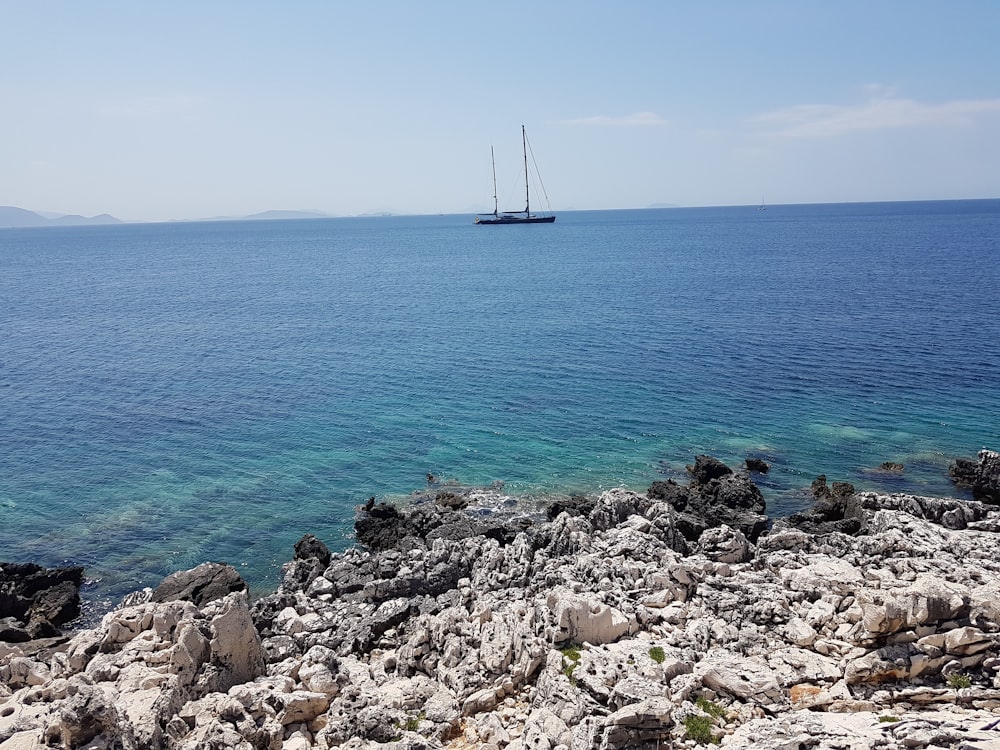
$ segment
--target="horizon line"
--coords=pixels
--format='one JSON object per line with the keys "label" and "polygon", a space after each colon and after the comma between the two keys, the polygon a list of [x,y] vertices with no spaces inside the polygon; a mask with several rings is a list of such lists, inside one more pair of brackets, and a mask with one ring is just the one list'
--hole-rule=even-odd
{"label": "horizon line", "polygon": [[[0,208],[12,208],[34,214],[52,224],[44,224],[20,226],[0,226],[5,229],[26,229],[53,226],[112,226],[120,224],[217,223],[236,221],[253,221],[260,222],[371,218],[390,218],[432,216],[475,216],[479,212],[471,211],[410,212],[377,211],[348,214],[332,214],[313,209],[269,209],[245,215],[158,219],[123,219],[107,212],[86,216],[78,213],[58,214],[54,212],[40,212],[15,206],[0,206]],[[580,209],[569,207],[554,210],[548,213],[563,212],[574,213],[608,211],[662,210],[714,208],[759,208],[762,204],[769,208],[816,205],[852,205],[906,203],[932,203],[986,201],[1000,201],[1000,196],[991,197],[939,198],[916,198],[873,200],[809,201],[770,203],[735,203],[678,204],[656,203],[643,206]],[[58,224],[59,220],[68,217],[79,217],[85,221],[80,224]],[[109,217],[115,221],[104,223],[87,223],[91,220],[100,217]],[[266,217],[270,213],[303,214],[300,216],[284,216]]]}

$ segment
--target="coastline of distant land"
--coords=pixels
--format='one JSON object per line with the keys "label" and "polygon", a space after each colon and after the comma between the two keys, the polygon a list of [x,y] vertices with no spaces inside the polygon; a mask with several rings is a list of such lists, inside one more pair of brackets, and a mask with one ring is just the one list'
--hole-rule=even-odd
{"label": "coastline of distant land", "polygon": [[[52,226],[102,225],[132,223],[107,214],[88,217],[73,214],[66,215],[49,212],[38,212],[11,206],[0,206],[0,228],[14,228]],[[244,216],[220,216],[197,219],[186,219],[170,220],[174,222],[205,221],[285,220],[290,219],[333,218],[333,215],[317,210],[270,210]]]}
{"label": "coastline of distant land", "polygon": [[79,215],[61,215],[51,216],[11,206],[0,206],[0,228],[34,227],[43,226],[64,226],[120,224],[121,220],[108,214],[102,214],[91,217],[86,217]]}

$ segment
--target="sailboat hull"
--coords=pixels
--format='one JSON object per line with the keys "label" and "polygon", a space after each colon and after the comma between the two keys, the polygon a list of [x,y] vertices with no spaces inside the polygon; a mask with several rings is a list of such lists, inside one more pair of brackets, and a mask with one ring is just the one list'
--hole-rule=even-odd
{"label": "sailboat hull", "polygon": [[556,216],[497,216],[489,215],[484,217],[477,216],[474,223],[487,225],[502,224],[523,224],[554,223]]}

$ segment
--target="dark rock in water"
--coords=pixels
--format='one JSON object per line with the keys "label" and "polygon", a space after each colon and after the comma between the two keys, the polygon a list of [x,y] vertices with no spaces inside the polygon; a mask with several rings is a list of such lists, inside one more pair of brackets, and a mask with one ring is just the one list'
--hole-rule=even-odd
{"label": "dark rock in water", "polygon": [[762,459],[758,458],[747,458],[745,461],[745,465],[748,471],[763,474],[765,474],[769,472],[770,467],[768,463]]}
{"label": "dark rock in water", "polygon": [[[80,610],[79,584],[66,580],[39,592],[35,595],[30,615],[32,621],[40,621],[54,624],[61,624],[69,622],[79,616]],[[51,637],[58,634],[53,632],[41,637]]]}
{"label": "dark rock in water", "polygon": [[762,513],[766,507],[765,499],[759,489],[748,476],[741,474],[732,474],[709,483],[706,487],[700,489],[700,493],[712,501],[716,502],[728,509],[736,509]]}
{"label": "dark rock in water", "polygon": [[949,474],[954,484],[963,489],[971,490],[974,500],[991,504],[1000,504],[1000,453],[988,450],[979,451],[977,462],[959,458],[949,469]]}
{"label": "dark rock in water", "polygon": [[653,482],[646,493],[650,499],[669,503],[676,510],[681,511],[685,510],[691,493],[689,489],[681,486],[672,480]]}
{"label": "dark rock in water", "polygon": [[889,473],[903,473],[905,467],[902,463],[894,462],[883,462],[879,468],[881,471]]}
{"label": "dark rock in water", "polygon": [[161,602],[182,600],[190,601],[199,606],[237,591],[247,591],[247,585],[237,571],[232,566],[220,563],[208,562],[189,570],[177,572],[167,576],[154,590],[150,601]]}
{"label": "dark rock in water", "polygon": [[365,505],[355,522],[355,531],[358,542],[370,550],[390,549],[397,546],[401,538],[407,535],[406,520],[395,506],[383,502],[375,504],[371,503]]}
{"label": "dark rock in water", "polygon": [[361,508],[355,522],[355,532],[359,543],[372,552],[384,550],[406,550],[426,547],[436,539],[460,540],[481,535],[496,539],[504,544],[512,540],[518,529],[512,527],[510,520],[502,517],[481,519],[463,511],[468,502],[461,496],[461,502],[446,507],[436,501],[416,503],[403,510],[384,502]]}
{"label": "dark rock in water", "polygon": [[970,491],[975,483],[978,470],[978,462],[962,458],[958,458],[949,468],[949,475],[952,481],[957,487]]}
{"label": "dark rock in water", "polygon": [[324,543],[312,534],[305,534],[294,546],[294,559],[283,567],[283,587],[291,591],[305,591],[316,578],[321,575],[330,563],[331,557],[330,551]]}
{"label": "dark rock in water", "polygon": [[866,515],[856,495],[854,485],[844,482],[834,482],[828,486],[826,475],[821,475],[813,481],[811,488],[815,501],[813,507],[807,512],[794,514],[776,524],[777,527],[793,527],[811,534],[827,534],[837,532],[853,536],[866,531]]}
{"label": "dark rock in water", "polygon": [[973,498],[979,501],[994,504],[1000,504],[1000,453],[984,450],[979,452],[979,470],[976,483],[973,487]]}
{"label": "dark rock in water", "polygon": [[695,484],[702,485],[709,483],[711,481],[733,473],[732,469],[722,462],[713,457],[705,455],[700,455],[695,457],[695,464],[686,468],[691,475]]}
{"label": "dark rock in water", "polygon": [[767,528],[768,520],[764,513],[766,503],[760,491],[747,475],[733,473],[732,469],[716,459],[708,456],[697,456],[695,465],[688,468],[694,479],[689,487],[682,487],[671,480],[654,482],[646,493],[651,500],[669,503],[676,514],[674,521],[677,528],[689,542],[695,542],[705,530],[723,525],[738,529],[751,541],[755,541]]}
{"label": "dark rock in water", "polygon": [[551,503],[546,510],[546,516],[549,521],[554,520],[561,512],[566,512],[573,516],[586,516],[593,510],[596,505],[596,500],[582,495],[573,495],[566,499],[558,500]]}
{"label": "dark rock in water", "polygon": [[811,491],[816,501],[840,498],[847,498],[855,493],[855,489],[852,484],[844,482],[833,482],[832,485],[828,485],[826,475],[819,475],[811,485]]}
{"label": "dark rock in water", "polygon": [[0,621],[6,621],[6,626],[0,628],[0,640],[24,640],[23,634],[27,634],[30,639],[54,637],[60,635],[57,626],[68,623],[80,614],[79,588],[82,583],[84,568],[80,566],[65,567],[48,569],[32,563],[0,563]]}
{"label": "dark rock in water", "polygon": [[320,540],[312,534],[305,534],[294,546],[294,558],[302,560],[314,559],[325,568],[330,563],[331,557],[331,553],[328,547]]}
{"label": "dark rock in water", "polygon": [[740,531],[753,543],[767,528],[768,520],[764,513],[766,504],[762,494],[755,484],[745,475],[730,474],[714,480],[701,488],[696,496],[698,503],[688,512],[696,512],[707,521],[709,527],[727,525]]}

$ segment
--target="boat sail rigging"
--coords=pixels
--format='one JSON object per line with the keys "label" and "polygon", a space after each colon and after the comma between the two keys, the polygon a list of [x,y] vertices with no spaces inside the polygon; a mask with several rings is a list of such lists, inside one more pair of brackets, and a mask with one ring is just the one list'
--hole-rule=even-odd
{"label": "boat sail rigging", "polygon": [[525,127],[522,123],[522,142],[525,180],[525,209],[521,211],[509,211],[499,212],[497,194],[495,160],[492,145],[491,149],[491,158],[493,169],[493,185],[494,211],[490,213],[477,215],[474,220],[475,224],[491,225],[504,224],[518,224],[551,223],[555,221],[555,215],[550,213],[544,215],[532,214],[530,210],[530,195],[528,175],[527,144]]}

